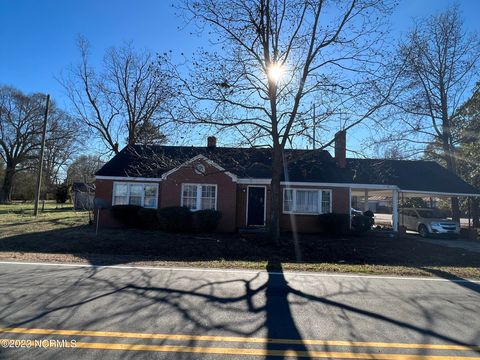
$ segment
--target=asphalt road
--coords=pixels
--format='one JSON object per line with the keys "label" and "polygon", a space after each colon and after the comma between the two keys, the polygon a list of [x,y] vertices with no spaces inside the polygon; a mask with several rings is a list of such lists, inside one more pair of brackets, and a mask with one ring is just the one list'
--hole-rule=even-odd
{"label": "asphalt road", "polygon": [[245,271],[212,271],[177,269],[120,268],[14,264],[0,263],[0,318],[1,358],[34,359],[99,358],[250,359],[310,356],[331,359],[379,359],[412,360],[480,359],[480,282],[452,281],[436,279],[418,279]]}

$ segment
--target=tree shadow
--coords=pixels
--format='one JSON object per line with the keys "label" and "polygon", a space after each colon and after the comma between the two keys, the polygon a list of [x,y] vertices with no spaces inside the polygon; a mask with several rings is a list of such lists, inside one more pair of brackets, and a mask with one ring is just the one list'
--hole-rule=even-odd
{"label": "tree shadow", "polygon": [[480,283],[473,282],[467,279],[465,279],[456,275],[439,269],[433,268],[422,267],[420,269],[430,273],[437,277],[449,280],[460,286],[471,290],[480,294]]}
{"label": "tree shadow", "polygon": [[[11,228],[12,235],[0,237],[0,251],[10,252],[71,254],[83,258],[94,265],[107,265],[146,261],[165,261],[183,263],[210,261],[233,261],[270,262],[270,266],[275,266],[275,262],[297,262],[295,254],[295,243],[291,235],[284,234],[278,247],[261,238],[236,234],[176,234],[152,231],[125,229],[101,229],[98,236],[95,236],[95,229],[87,224],[40,232],[34,232],[17,234],[21,229]],[[302,255],[302,263],[328,263],[359,264],[395,266],[406,266],[420,269],[438,266],[471,267],[480,267],[480,258],[477,253],[467,251],[463,249],[445,247],[434,244],[421,242],[414,239],[404,239],[400,241],[365,237],[340,236],[300,235],[298,240]]]}
{"label": "tree shadow", "polygon": [[[174,313],[185,322],[185,332],[218,332],[248,337],[260,334],[268,339],[264,346],[268,353],[267,358],[310,357],[311,349],[306,344],[292,307],[299,300],[313,306],[320,305],[342,313],[338,326],[354,328],[350,315],[374,321],[417,334],[426,342],[433,339],[457,345],[470,346],[467,341],[443,333],[434,329],[434,315],[419,303],[413,305],[422,310],[422,318],[427,323],[420,325],[370,309],[363,308],[331,299],[336,295],[360,296],[369,289],[341,290],[337,293],[327,293],[320,296],[300,290],[288,282],[281,263],[295,261],[293,244],[284,240],[283,245],[275,249],[269,244],[229,234],[220,234],[204,236],[170,234],[130,230],[103,230],[97,239],[91,226],[80,226],[64,229],[10,236],[0,239],[0,251],[14,251],[75,254],[95,265],[118,264],[152,259],[183,262],[219,260],[266,261],[266,274],[213,281],[170,274],[160,281],[148,271],[140,269],[122,270],[122,275],[111,277],[104,275],[107,270],[100,267],[83,268],[81,276],[72,280],[68,275],[61,275],[68,285],[57,288],[40,286],[34,282],[35,270],[30,275],[33,283],[22,285],[34,287],[32,298],[20,299],[14,292],[5,295],[4,302],[8,304],[0,310],[0,321],[10,327],[34,326],[46,319],[55,318],[56,326],[68,328],[69,320],[77,317],[92,305],[101,309],[96,316],[81,321],[82,327],[94,329],[105,323],[120,324],[147,311],[150,315],[142,320],[160,326],[162,315]],[[306,262],[338,261],[345,258],[347,263],[362,263],[395,265],[406,263],[445,279],[454,280],[458,285],[480,293],[480,285],[441,270],[430,268],[437,265],[480,266],[479,254],[467,254],[462,250],[415,242],[407,239],[402,243],[356,238],[322,238],[311,236],[300,236],[300,243]],[[15,305],[30,309],[33,304],[39,304],[30,311],[31,315],[15,321]],[[206,310],[211,306],[234,316],[220,320]],[[115,308],[116,300],[126,296],[131,306]],[[48,276],[52,278],[67,272],[63,269],[50,269]],[[235,288],[235,295],[219,290],[229,286]],[[351,339],[362,336],[352,330]],[[199,341],[190,339],[189,346],[195,346]],[[109,306],[108,312],[102,313],[102,306]],[[171,331],[179,331],[172,324]],[[318,315],[327,317],[327,311]],[[45,270],[37,270],[44,276]],[[290,339],[286,343],[278,339]],[[178,354],[177,358],[189,356]]]}
{"label": "tree shadow", "polygon": [[[267,330],[267,337],[270,339],[290,339],[295,341],[295,345],[290,345],[286,348],[282,349],[284,352],[274,355],[267,355],[267,359],[279,358],[284,358],[287,350],[299,357],[310,357],[308,349],[302,340],[302,336],[295,323],[295,320],[290,307],[288,296],[292,291],[283,273],[281,263],[273,262],[269,262],[266,269],[268,272],[268,277],[265,294],[266,298],[265,311],[266,315],[265,326]],[[267,342],[266,350],[270,354],[274,353],[278,349],[273,342]]]}
{"label": "tree shadow", "polygon": [[[311,349],[306,344],[295,315],[301,306],[321,306],[327,309],[321,313],[327,317],[330,312],[340,311],[343,316],[336,326],[343,327],[355,327],[354,319],[350,315],[366,320],[373,321],[417,334],[427,343],[432,339],[456,345],[473,346],[463,339],[447,335],[433,328],[433,315],[426,310],[423,315],[426,322],[423,326],[373,310],[352,305],[332,299],[337,296],[362,296],[362,292],[368,292],[366,285],[349,289],[340,287],[338,291],[332,291],[319,295],[300,290],[290,284],[282,270],[282,264],[271,260],[267,266],[268,273],[245,274],[241,276],[233,275],[214,280],[188,273],[162,272],[162,275],[145,269],[115,270],[97,267],[90,268],[21,270],[28,275],[33,283],[22,286],[36,286],[30,298],[20,298],[12,291],[3,301],[8,303],[0,311],[0,322],[8,327],[43,327],[38,325],[54,322],[56,328],[72,329],[72,323],[78,322],[76,328],[95,330],[99,328],[104,329],[105,324],[124,326],[133,318],[149,325],[145,331],[150,332],[160,328],[163,333],[169,326],[171,332],[178,333],[180,327],[184,333],[235,335],[244,337],[261,336],[267,338],[264,346],[268,354],[265,358],[310,357]],[[219,346],[215,341],[190,339],[187,346]],[[65,282],[65,286],[44,288],[50,279]],[[181,321],[167,324],[161,317],[174,314]],[[18,307],[22,305],[30,309],[27,315],[18,320]],[[351,341],[361,340],[361,333],[351,332]],[[189,354],[178,354],[177,358],[188,358]],[[322,345],[324,351],[329,351],[328,345]],[[89,316],[91,309],[95,309],[94,316]],[[222,313],[229,316],[217,316],[216,312]],[[296,311],[292,310],[292,304],[296,304]],[[19,277],[12,275],[11,282]],[[423,308],[420,303],[413,305]],[[477,354],[480,350],[472,348]],[[162,344],[169,340],[160,340]],[[107,330],[118,330],[111,327]]]}

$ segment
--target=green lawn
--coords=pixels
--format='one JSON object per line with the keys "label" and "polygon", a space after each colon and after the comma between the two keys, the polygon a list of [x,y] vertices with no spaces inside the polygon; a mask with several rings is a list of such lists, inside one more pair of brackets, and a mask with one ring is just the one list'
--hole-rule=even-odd
{"label": "green lawn", "polygon": [[34,217],[32,203],[17,203],[10,205],[0,205],[0,260],[63,262],[78,262],[98,264],[133,264],[153,266],[183,266],[260,269],[280,267],[285,270],[318,271],[391,275],[410,275],[439,276],[447,278],[480,278],[480,254],[418,241],[414,238],[394,239],[371,236],[361,237],[330,237],[315,235],[300,235],[299,241],[302,257],[300,263],[295,257],[293,238],[289,235],[283,236],[280,246],[274,246],[265,239],[254,237],[243,237],[237,234],[217,234],[209,235],[177,234],[131,229],[100,229],[99,235],[95,237],[95,227],[89,224],[88,212],[73,211],[70,205],[62,205],[49,202],[45,204],[45,211]]}

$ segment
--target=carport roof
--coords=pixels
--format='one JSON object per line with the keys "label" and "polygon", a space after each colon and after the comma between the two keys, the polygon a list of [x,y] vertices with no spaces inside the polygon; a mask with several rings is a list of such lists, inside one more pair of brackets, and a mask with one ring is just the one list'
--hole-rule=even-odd
{"label": "carport roof", "polygon": [[434,161],[414,160],[396,160],[374,159],[359,159],[349,158],[347,161],[347,168],[351,173],[353,184],[367,184],[396,185],[403,192],[409,195],[415,195],[417,196],[439,194],[437,195],[473,195],[480,196],[480,190],[472,186]]}

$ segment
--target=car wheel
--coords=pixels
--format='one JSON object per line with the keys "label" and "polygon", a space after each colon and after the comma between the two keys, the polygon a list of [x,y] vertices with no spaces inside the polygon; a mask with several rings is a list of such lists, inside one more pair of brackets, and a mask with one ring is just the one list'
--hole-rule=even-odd
{"label": "car wheel", "polygon": [[418,231],[421,237],[423,238],[427,238],[429,236],[429,232],[427,227],[423,224],[421,224],[418,229]]}

